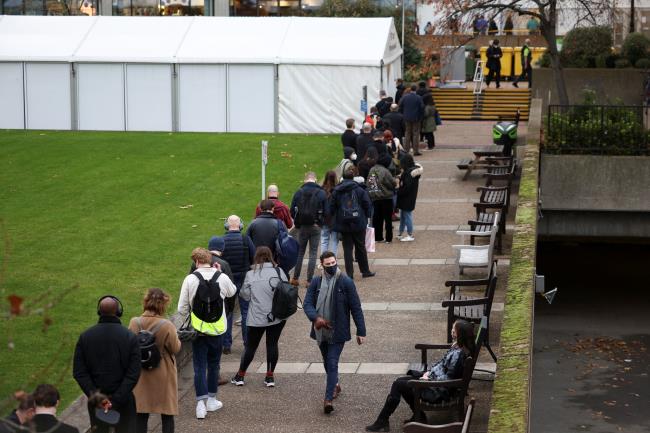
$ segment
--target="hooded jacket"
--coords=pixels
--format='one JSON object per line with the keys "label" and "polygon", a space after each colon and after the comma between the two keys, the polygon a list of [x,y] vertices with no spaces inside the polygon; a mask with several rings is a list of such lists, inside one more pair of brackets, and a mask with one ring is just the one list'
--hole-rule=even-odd
{"label": "hooded jacket", "polygon": [[[368,218],[372,218],[372,212],[373,206],[367,191],[353,180],[347,179],[334,188],[330,199],[329,214],[334,217],[334,231],[344,233],[350,233],[354,232],[365,231],[367,226]],[[359,206],[359,215],[351,221],[344,221],[343,216],[343,199],[349,193],[356,195],[357,202]]]}
{"label": "hooded jacket", "polygon": [[394,179],[389,170],[384,165],[377,163],[370,170],[366,182],[372,202],[387,199],[392,199],[395,187],[394,184]]}
{"label": "hooded jacket", "polygon": [[406,211],[412,211],[415,209],[416,201],[419,185],[419,180],[423,172],[422,166],[416,163],[415,166],[405,169],[400,178],[400,185],[398,192],[396,207],[399,209]]}

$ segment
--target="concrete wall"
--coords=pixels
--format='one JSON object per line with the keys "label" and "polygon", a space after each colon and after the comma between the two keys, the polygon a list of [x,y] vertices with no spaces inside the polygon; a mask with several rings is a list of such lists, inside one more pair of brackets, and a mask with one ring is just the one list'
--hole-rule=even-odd
{"label": "concrete wall", "polygon": [[[583,100],[582,90],[588,88],[596,91],[597,99],[599,103],[607,104],[611,103],[616,99],[621,99],[625,105],[641,105],[643,96],[643,87],[645,75],[643,70],[631,69],[591,69],[565,68],[564,75],[570,104],[580,104]],[[533,98],[540,98],[543,102],[543,112],[545,116],[548,104],[558,104],[556,85],[552,70],[548,68],[538,68],[533,70]]]}
{"label": "concrete wall", "polygon": [[540,194],[542,218],[539,222],[539,235],[544,236],[554,236],[612,238],[650,238],[650,161],[650,157],[629,156],[555,155],[541,155]]}

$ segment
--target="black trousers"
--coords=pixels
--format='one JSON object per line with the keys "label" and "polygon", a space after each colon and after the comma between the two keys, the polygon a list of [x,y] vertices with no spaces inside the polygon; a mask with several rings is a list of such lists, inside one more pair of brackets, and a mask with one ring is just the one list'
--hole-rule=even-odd
{"label": "black trousers", "polygon": [[239,370],[244,373],[248,368],[253,359],[262,337],[266,333],[267,370],[271,374],[274,370],[279,358],[278,342],[286,322],[282,320],[280,323],[266,327],[258,327],[248,326],[248,341],[241,359]]}
{"label": "black trousers", "polygon": [[429,149],[433,149],[435,146],[435,139],[434,132],[426,132],[424,133],[423,133],[425,140],[426,138],[427,144],[427,148]]}
{"label": "black trousers", "polygon": [[412,376],[404,376],[395,380],[392,385],[390,392],[382,409],[379,415],[380,419],[388,420],[397,408],[402,397],[407,404],[408,404],[412,411],[414,410],[414,394],[413,389],[408,385],[408,381],[416,379]]}
{"label": "black trousers", "polygon": [[[375,241],[379,242],[385,240],[389,242],[392,241],[393,235],[392,219],[393,205],[392,198],[387,199],[377,200],[373,202],[374,210],[372,221],[375,232]],[[384,225],[386,234],[384,239]]]}
{"label": "black trousers", "polygon": [[496,81],[496,87],[500,87],[501,76],[500,72],[500,68],[496,68],[498,69],[489,69],[488,75],[487,76],[485,80],[488,87],[493,79]]}
{"label": "black trousers", "polygon": [[[175,427],[174,420],[174,416],[172,415],[161,414],[162,428],[162,433],[174,433]],[[137,420],[136,422],[137,426],[136,433],[147,433],[148,429],[148,425],[149,413],[137,413]]]}
{"label": "black trousers", "polygon": [[365,230],[361,231],[355,232],[344,232],[340,233],[342,240],[344,254],[345,268],[346,274],[353,279],[354,269],[353,247],[354,248],[357,261],[362,274],[368,274],[370,271],[368,263],[367,252],[365,245]]}
{"label": "black trousers", "polygon": [[[136,410],[135,399],[132,393],[127,397],[127,401],[119,403],[111,400],[113,405],[113,409],[120,413],[120,421],[115,427],[115,433],[133,433],[136,429]],[[91,427],[94,427],[93,433],[108,433],[109,429],[109,425],[98,420],[95,416],[95,407],[88,406]]]}
{"label": "black trousers", "polygon": [[532,88],[532,67],[530,67],[522,69],[522,74],[515,79],[513,83],[519,83],[517,82],[524,80],[527,76],[528,80],[529,88]]}

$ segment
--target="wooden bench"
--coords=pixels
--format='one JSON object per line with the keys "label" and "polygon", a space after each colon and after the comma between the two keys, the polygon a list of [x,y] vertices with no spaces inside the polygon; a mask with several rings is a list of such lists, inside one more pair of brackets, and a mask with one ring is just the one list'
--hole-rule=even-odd
{"label": "wooden bench", "polygon": [[475,404],[475,399],[471,399],[465,412],[465,417],[463,422],[456,422],[439,425],[432,425],[415,422],[410,422],[404,425],[403,432],[406,433],[469,433],[469,430]]}
{"label": "wooden bench", "polygon": [[[489,276],[485,279],[469,280],[451,280],[445,282],[445,286],[450,288],[449,299],[442,302],[442,306],[447,309],[447,334],[448,342],[451,343],[451,330],[454,322],[458,319],[462,319],[485,327],[485,338],[483,343],[493,359],[496,363],[497,358],[490,345],[489,338],[489,323],[493,301],[497,283],[497,260],[495,260],[492,265]],[[482,296],[469,296],[463,293],[463,288],[476,288],[484,287]]]}
{"label": "wooden bench", "polygon": [[462,159],[457,165],[458,168],[462,170],[467,170],[462,180],[467,180],[473,170],[480,169],[484,169],[492,165],[496,164],[498,160],[494,159],[495,158],[504,157],[503,152],[503,146],[493,145],[495,146],[489,146],[485,148],[473,150],[474,158],[470,158]]}
{"label": "wooden bench", "polygon": [[484,230],[478,231],[466,231],[460,230],[455,233],[462,235],[468,235],[471,237],[485,237],[489,236],[489,245],[453,245],[452,248],[458,251],[457,259],[457,263],[459,267],[459,274],[463,275],[463,271],[465,267],[478,268],[485,268],[489,271],[492,264],[496,239],[500,229],[500,216],[499,212],[494,212],[492,220],[492,224],[489,232]]}
{"label": "wooden bench", "polygon": [[[496,186],[480,187],[476,190],[481,193],[478,202],[473,204],[476,210],[476,219],[467,221],[471,230],[480,233],[484,233],[490,230],[494,222],[496,212],[500,213],[499,228],[497,235],[496,246],[498,251],[502,252],[502,236],[506,231],[506,221],[510,203],[510,199],[511,185],[505,186]],[[470,244],[474,245],[475,235],[470,237]]]}

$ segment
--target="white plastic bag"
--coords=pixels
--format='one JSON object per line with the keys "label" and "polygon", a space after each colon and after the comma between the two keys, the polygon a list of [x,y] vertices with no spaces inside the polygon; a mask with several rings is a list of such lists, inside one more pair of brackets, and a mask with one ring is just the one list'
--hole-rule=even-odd
{"label": "white plastic bag", "polygon": [[375,231],[374,227],[372,227],[368,226],[366,230],[365,239],[365,245],[367,252],[372,253],[376,252],[375,251]]}

